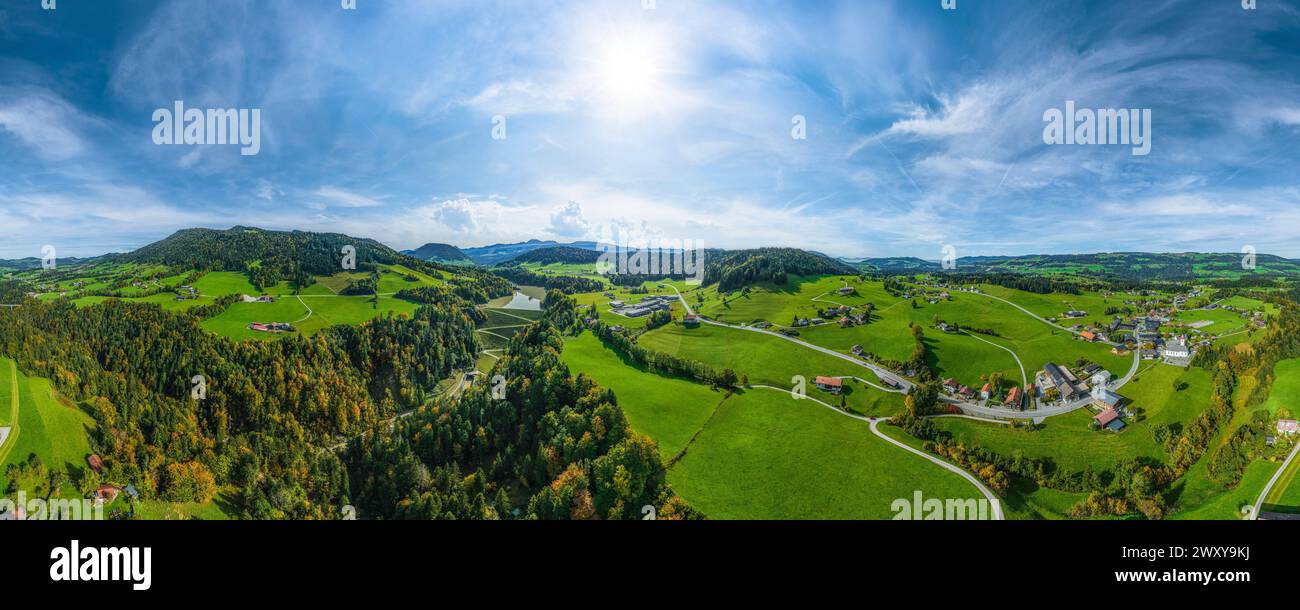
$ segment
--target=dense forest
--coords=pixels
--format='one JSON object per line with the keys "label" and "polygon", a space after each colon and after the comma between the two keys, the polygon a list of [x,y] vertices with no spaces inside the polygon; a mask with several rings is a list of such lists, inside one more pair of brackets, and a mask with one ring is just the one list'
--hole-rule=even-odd
{"label": "dense forest", "polygon": [[507,262],[498,264],[498,266],[511,266],[526,263],[552,264],[556,263],[575,264],[595,264],[602,254],[602,251],[564,246],[554,246],[528,251],[518,255]]}
{"label": "dense forest", "polygon": [[537,273],[521,267],[513,266],[500,266],[492,269],[492,273],[520,285],[541,287],[550,290],[558,290],[567,294],[597,292],[605,289],[605,285],[597,279]]}
{"label": "dense forest", "polygon": [[749,250],[727,251],[709,251],[704,268],[703,284],[707,286],[717,284],[720,291],[729,292],[758,282],[771,282],[778,285],[785,285],[791,275],[801,276],[847,274],[856,275],[858,271],[846,264],[823,255],[792,248],[761,248]]}
{"label": "dense forest", "polygon": [[237,226],[228,230],[184,229],[166,238],[127,254],[107,256],[104,260],[161,264],[178,269],[194,269],[204,271],[246,271],[252,283],[260,289],[286,280],[300,287],[312,284],[316,275],[331,275],[343,271],[344,246],[355,248],[355,271],[373,272],[379,264],[402,265],[433,276],[445,271],[484,282],[486,294],[498,296],[510,293],[506,282],[478,268],[446,265],[421,260],[400,253],[374,240],[333,233],[270,231],[256,228]]}
{"label": "dense forest", "polygon": [[[104,462],[103,479],[119,485],[134,484],[145,496],[184,501],[207,501],[212,485],[199,484],[207,480],[238,490],[230,500],[238,516],[249,518],[334,518],[348,497],[347,475],[335,454],[326,447],[404,409],[424,404],[427,390],[454,370],[472,368],[479,349],[470,317],[456,304],[420,307],[412,316],[382,317],[357,327],[336,326],[309,338],[290,336],[277,341],[236,342],[202,331],[198,317],[161,310],[158,306],[112,300],[81,309],[64,300],[45,304],[29,300],[22,308],[0,308],[0,351],[13,357],[28,374],[50,378],[59,391],[77,402],[98,424],[89,434],[92,446]],[[195,376],[202,376],[205,392],[200,400],[191,395]]]}
{"label": "dense forest", "polygon": [[654,441],[631,430],[613,392],[583,375],[574,376],[560,360],[564,333],[578,330],[578,317],[573,301],[555,290],[546,297],[543,318],[512,338],[503,357],[490,373],[505,380],[499,391],[493,383],[476,384],[458,398],[437,403],[395,423],[392,430],[382,427],[349,443],[345,459],[355,502],[363,517],[389,519],[639,519],[652,515],[663,520],[701,517],[666,486],[664,467]]}
{"label": "dense forest", "polygon": [[465,253],[455,246],[439,243],[427,243],[416,249],[411,251],[404,251],[404,253],[415,258],[426,261],[459,262],[473,262]]}
{"label": "dense forest", "polygon": [[1067,294],[1080,294],[1081,290],[1077,280],[1047,275],[1036,275],[1009,273],[975,273],[973,274],[951,274],[944,276],[944,279],[961,284],[975,284],[986,283],[1013,289],[1040,294],[1062,293]]}

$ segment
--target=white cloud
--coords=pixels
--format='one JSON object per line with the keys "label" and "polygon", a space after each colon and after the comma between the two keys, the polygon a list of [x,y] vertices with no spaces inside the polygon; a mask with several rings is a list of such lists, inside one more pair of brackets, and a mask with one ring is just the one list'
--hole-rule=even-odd
{"label": "white cloud", "polygon": [[82,155],[89,146],[78,131],[94,121],[86,118],[70,104],[57,95],[45,90],[23,90],[11,88],[0,88],[0,128],[15,135],[41,158],[53,161],[65,160]]}
{"label": "white cloud", "polygon": [[581,206],[572,200],[554,212],[550,215],[550,232],[558,236],[573,238],[581,237],[588,233],[590,226],[582,212]]}
{"label": "white cloud", "polygon": [[446,200],[433,210],[433,218],[446,227],[454,231],[464,233],[477,231],[479,226],[475,213],[474,207],[468,199]]}
{"label": "white cloud", "polygon": [[960,94],[955,101],[941,98],[939,108],[936,112],[914,104],[910,108],[908,118],[894,122],[887,132],[894,134],[906,134],[924,137],[946,137],[973,133],[985,127],[995,111],[994,106],[1000,102],[1001,94],[996,88],[981,83],[972,87]]}
{"label": "white cloud", "polygon": [[354,208],[377,207],[384,204],[379,200],[339,188],[331,186],[324,186],[311,193],[316,196],[327,200],[332,207]]}

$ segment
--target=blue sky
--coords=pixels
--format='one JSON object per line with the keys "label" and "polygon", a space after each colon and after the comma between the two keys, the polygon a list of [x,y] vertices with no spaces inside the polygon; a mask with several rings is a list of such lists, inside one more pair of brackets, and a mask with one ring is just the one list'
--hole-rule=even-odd
{"label": "blue sky", "polygon": [[[937,260],[945,243],[968,255],[1118,251],[1228,251],[1251,245],[1262,251],[1300,258],[1300,194],[1296,167],[1300,118],[1300,14],[1296,1],[1262,0],[1249,12],[1235,0],[1066,1],[958,0],[957,10],[942,10],[939,0],[788,2],[677,0],[581,0],[572,2],[357,0],[357,10],[343,10],[339,0],[58,0],[55,10],[42,10],[40,0],[5,0],[0,18],[0,257],[38,256],[46,243],[66,257],[132,249],[189,226],[328,230],[375,238],[402,249],[433,241],[469,246],[528,239],[594,239],[612,234],[694,240],[709,247],[796,246],[846,257],[912,255]],[[153,111],[178,99],[189,107],[261,109],[261,151],[245,157],[233,146],[158,146],[151,139]],[[1152,109],[1152,150],[1135,157],[1128,146],[1050,146],[1043,143],[1043,113],[1069,100],[1082,107]],[[807,139],[791,138],[793,116],[806,117]],[[505,117],[506,139],[491,137],[496,116]]]}

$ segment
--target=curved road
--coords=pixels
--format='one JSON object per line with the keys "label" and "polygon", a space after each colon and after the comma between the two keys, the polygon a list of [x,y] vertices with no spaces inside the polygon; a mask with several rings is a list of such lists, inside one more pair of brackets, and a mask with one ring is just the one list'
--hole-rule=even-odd
{"label": "curved road", "polygon": [[[940,401],[957,406],[970,414],[989,417],[1044,418],[1065,414],[1084,407],[1092,402],[1090,395],[1060,406],[1042,408],[1032,411],[1022,411],[1011,409],[981,406],[940,395]],[[873,371],[881,379],[897,384],[905,392],[910,392],[915,384],[884,368],[808,342],[776,332],[745,326],[727,324],[700,317],[702,322],[711,325],[771,335],[858,365]],[[1138,350],[1133,350],[1133,363],[1128,373],[1122,378],[1107,385],[1110,389],[1117,390],[1128,382],[1135,375],[1140,363]],[[1008,303],[1046,324],[1074,334],[1071,330],[1056,325],[1009,301],[990,295],[982,295]],[[688,302],[676,287],[669,285],[677,294],[688,314],[695,314]],[[1008,348],[986,341],[985,342],[1011,352],[1019,365],[1018,355]],[[1024,386],[1028,387],[1023,365],[1020,365]]]}
{"label": "curved road", "polygon": [[[866,422],[874,435],[897,447],[923,458],[960,476],[977,488],[990,504],[994,520],[1005,520],[999,498],[976,477],[962,468],[920,450],[915,449],[880,432],[877,427],[880,422],[889,420],[889,418],[870,418],[845,412],[819,399],[809,396],[803,398],[811,400],[843,416]],[[746,387],[767,389],[789,394],[790,390],[764,385],[752,385]]]}
{"label": "curved road", "polygon": [[1017,354],[1011,349],[989,341],[972,333],[961,331],[966,335],[1003,350],[1011,354],[1017,363],[1022,375],[1022,387],[1027,387],[1028,385],[1025,369]]}
{"label": "curved road", "polygon": [[[831,356],[847,361],[871,370],[881,379],[887,382],[895,384],[905,391],[910,391],[914,384],[889,370],[830,349],[826,348],[780,333],[753,327],[732,325],[711,320],[701,317],[700,320],[704,323],[716,326],[764,334],[783,339]],[[689,304],[676,287],[669,285],[677,294],[688,314],[695,315]]]}
{"label": "curved road", "polygon": [[1292,462],[1300,452],[1300,443],[1299,441],[1281,467],[1273,476],[1261,492],[1253,506],[1249,520],[1257,520],[1265,500],[1272,488],[1286,471]]}

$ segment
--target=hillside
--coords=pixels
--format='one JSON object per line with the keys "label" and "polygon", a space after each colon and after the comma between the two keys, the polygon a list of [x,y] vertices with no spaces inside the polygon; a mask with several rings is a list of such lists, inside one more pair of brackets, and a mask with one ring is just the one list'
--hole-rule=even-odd
{"label": "hillside", "polygon": [[545,241],[533,239],[525,242],[508,244],[497,244],[486,246],[461,249],[464,253],[477,263],[481,265],[489,266],[510,260],[524,253],[540,249],[561,246],[586,250],[596,250],[598,246],[597,242],[582,241],[565,244],[553,241]]}
{"label": "hillside", "polygon": [[[355,248],[355,270],[372,271],[379,265],[403,265],[425,273],[453,269],[435,262],[423,261],[399,252],[373,239],[352,237],[344,234],[297,231],[275,231],[237,225],[229,230],[185,229],[130,253],[106,256],[102,260],[118,263],[140,263],[159,264],[181,269],[246,272],[254,286],[263,287],[287,280],[302,286],[313,284],[315,276],[329,276],[344,271],[344,246]],[[477,269],[456,267],[454,273],[480,280],[493,281],[493,276]]]}
{"label": "hillside", "polygon": [[[0,259],[0,273],[40,269],[42,265],[42,259],[37,257],[27,257],[18,259]],[[56,259],[57,265],[64,266],[78,265],[95,261],[98,257],[85,258],[71,257]]]}
{"label": "hillside", "polygon": [[528,251],[500,264],[537,263],[544,265],[557,263],[574,264],[595,264],[602,254],[601,251],[578,248],[570,246],[554,246]]}
{"label": "hillside", "polygon": [[[1129,252],[1064,255],[985,256],[957,258],[955,271],[961,273],[1081,274],[1129,280],[1184,280],[1231,279],[1249,275],[1273,275],[1300,277],[1300,262],[1268,254],[1257,254],[1256,270],[1248,271],[1242,269],[1243,255],[1231,253],[1139,253]],[[888,274],[944,272],[939,262],[910,257],[897,258],[869,258],[849,263],[863,271]]]}
{"label": "hillside", "polygon": [[402,253],[421,260],[440,262],[458,263],[463,262],[472,262],[471,258],[458,248],[452,245],[439,243],[427,243],[411,251],[405,249]]}
{"label": "hillside", "polygon": [[790,276],[853,274],[857,272],[852,266],[824,255],[792,248],[760,248],[748,250],[726,251],[710,251],[706,261],[703,284],[707,286],[717,284],[720,291],[736,290],[746,285],[761,282],[771,282],[777,284],[785,284]]}

